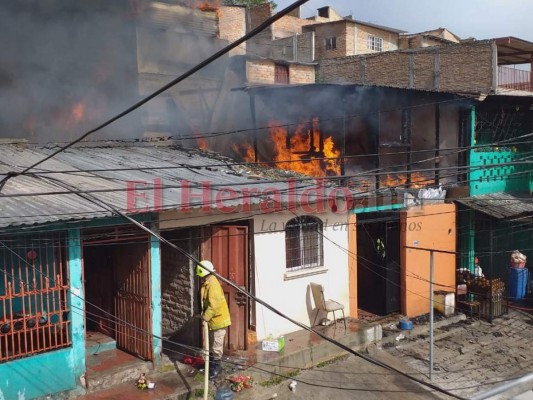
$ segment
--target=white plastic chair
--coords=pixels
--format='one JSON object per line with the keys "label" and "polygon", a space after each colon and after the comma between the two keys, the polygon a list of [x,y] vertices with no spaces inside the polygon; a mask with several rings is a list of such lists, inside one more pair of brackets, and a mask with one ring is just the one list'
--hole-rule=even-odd
{"label": "white plastic chair", "polygon": [[341,310],[342,312],[345,330],[346,328],[346,321],[344,313],[344,305],[338,302],[331,300],[325,300],[324,290],[323,285],[315,283],[310,283],[310,285],[315,305],[317,309],[313,325],[314,326],[319,313],[321,310],[326,312],[326,319],[329,312],[333,312],[334,321],[336,326],[337,321],[335,315],[335,311]]}

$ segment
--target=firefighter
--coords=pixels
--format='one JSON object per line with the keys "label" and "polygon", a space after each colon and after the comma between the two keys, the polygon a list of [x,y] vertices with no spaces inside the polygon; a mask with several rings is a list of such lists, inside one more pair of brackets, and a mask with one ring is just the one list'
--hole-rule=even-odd
{"label": "firefighter", "polygon": [[212,363],[209,372],[209,379],[213,379],[222,372],[221,362],[223,351],[224,340],[227,329],[227,327],[231,325],[231,321],[228,307],[223,290],[217,278],[212,273],[215,269],[212,263],[207,260],[203,260],[196,267],[196,274],[200,277],[202,285],[200,293],[201,297],[202,315],[202,319],[208,323],[209,333],[210,352]]}

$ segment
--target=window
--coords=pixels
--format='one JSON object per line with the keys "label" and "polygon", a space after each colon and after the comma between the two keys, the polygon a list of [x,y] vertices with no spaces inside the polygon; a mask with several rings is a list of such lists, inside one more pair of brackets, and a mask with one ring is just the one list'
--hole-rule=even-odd
{"label": "window", "polygon": [[316,218],[308,216],[293,218],[288,222],[285,229],[286,253],[286,266],[287,270],[291,271],[309,268],[321,267],[323,263],[323,253],[322,222]]}
{"label": "window", "polygon": [[336,37],[325,38],[325,46],[326,50],[329,50],[336,49]]}
{"label": "window", "polygon": [[68,292],[69,288],[68,279],[67,245],[65,235],[61,233],[15,237],[0,237],[0,258],[0,336],[0,363],[10,360],[46,352],[70,346],[70,314]]}
{"label": "window", "polygon": [[383,39],[377,36],[369,35],[368,34],[367,44],[367,48],[370,50],[376,51],[380,52],[383,51]]}

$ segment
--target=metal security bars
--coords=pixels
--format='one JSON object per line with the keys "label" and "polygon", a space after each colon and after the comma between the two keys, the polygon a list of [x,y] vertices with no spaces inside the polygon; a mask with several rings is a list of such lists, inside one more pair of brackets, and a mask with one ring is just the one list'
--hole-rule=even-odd
{"label": "metal security bars", "polygon": [[69,329],[70,319],[67,297],[68,283],[68,261],[65,237],[64,233],[47,233],[49,234],[0,237],[0,362],[7,361],[69,346],[71,342]]}
{"label": "metal security bars", "polygon": [[285,229],[286,253],[286,266],[289,271],[322,266],[323,262],[323,257],[322,222],[316,218],[308,216],[304,216],[291,219],[287,224]]}

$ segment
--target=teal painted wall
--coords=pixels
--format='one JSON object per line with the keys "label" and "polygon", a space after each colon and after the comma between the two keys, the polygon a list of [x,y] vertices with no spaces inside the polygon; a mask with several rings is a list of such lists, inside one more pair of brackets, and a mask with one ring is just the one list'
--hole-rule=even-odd
{"label": "teal painted wall", "polygon": [[[481,143],[476,143],[476,107],[472,107],[471,112],[471,141],[472,147],[469,153],[469,162],[470,168],[469,172],[470,192],[471,196],[502,192],[508,192],[529,193],[533,188],[533,168],[530,163],[518,164],[519,162],[530,160],[532,154],[528,151],[519,150],[517,147],[511,145],[507,146],[503,145],[489,145],[485,146]],[[511,165],[498,165],[498,164],[514,163]],[[529,133],[529,131],[521,133],[524,134]],[[507,143],[511,143],[508,139]]]}
{"label": "teal painted wall", "polygon": [[[162,343],[161,339],[162,335],[162,320],[161,297],[161,266],[160,243],[159,239],[151,235],[151,293],[152,323],[153,343],[154,361],[154,365],[159,365],[161,361]],[[155,224],[151,226],[153,231],[157,232],[157,228]]]}
{"label": "teal painted wall", "polygon": [[494,165],[521,161],[527,155],[507,148],[493,147],[490,149],[475,149],[471,151],[470,162],[471,167],[470,177],[471,195],[475,196],[480,195],[501,192],[528,192],[530,185],[530,170],[531,168],[529,164],[520,164],[500,166],[490,166]]}
{"label": "teal painted wall", "polygon": [[26,400],[50,394],[73,389],[77,386],[73,372],[73,350],[69,348],[41,354],[5,363],[0,365],[0,399],[11,400],[22,399]]}
{"label": "teal painted wall", "polygon": [[383,205],[379,206],[367,207],[355,208],[352,210],[354,214],[367,213],[379,211],[384,211],[400,209],[404,208],[404,204],[390,204],[388,205]]}
{"label": "teal painted wall", "polygon": [[0,399],[4,400],[15,399],[29,399],[76,389],[81,393],[83,392],[80,382],[80,378],[85,372],[85,344],[84,311],[80,233],[80,229],[70,229],[68,233],[68,248],[70,283],[70,289],[67,299],[69,305],[71,325],[70,335],[72,342],[71,347],[59,350],[52,351],[0,364]]}

